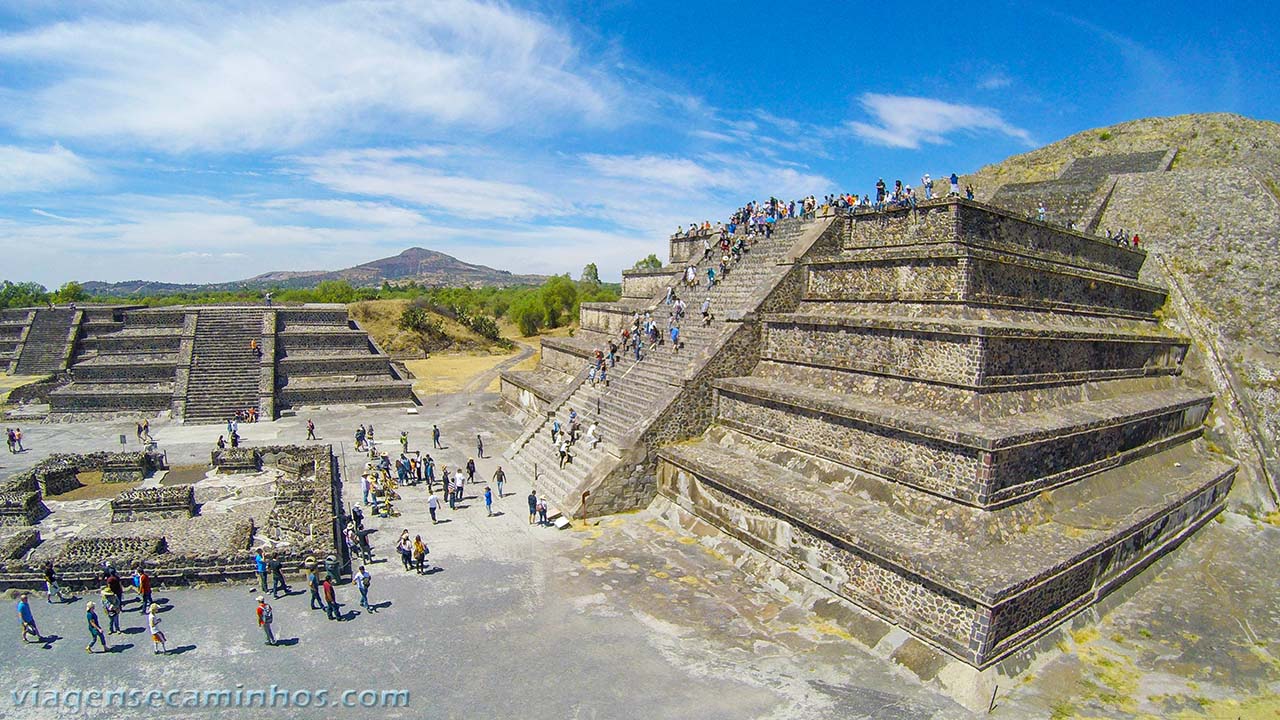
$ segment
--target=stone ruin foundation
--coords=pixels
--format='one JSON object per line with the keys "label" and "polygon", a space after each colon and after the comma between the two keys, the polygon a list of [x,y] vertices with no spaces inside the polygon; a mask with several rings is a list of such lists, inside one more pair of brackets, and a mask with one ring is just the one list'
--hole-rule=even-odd
{"label": "stone ruin foundation", "polygon": [[196,516],[196,505],[193,485],[175,485],[145,488],[137,488],[121,493],[110,501],[112,523],[129,522],[160,519],[187,518]]}
{"label": "stone ruin foundation", "polygon": [[[109,562],[122,571],[142,564],[159,586],[252,578],[254,570],[253,552],[261,546],[281,559],[289,573],[300,569],[306,558],[336,554],[345,565],[347,558],[337,525],[341,513],[338,465],[328,446],[274,446],[237,452],[207,477],[190,484],[134,488],[120,493],[106,507],[58,501],[53,493],[45,502],[44,489],[63,491],[77,472],[108,467],[134,478],[162,463],[164,456],[141,453],[101,453],[57,456],[26,472],[0,481],[0,588],[37,589],[43,585],[42,565],[52,559],[68,588],[97,588],[102,561]],[[238,474],[225,471],[233,464],[246,465],[246,458],[254,470]]]}

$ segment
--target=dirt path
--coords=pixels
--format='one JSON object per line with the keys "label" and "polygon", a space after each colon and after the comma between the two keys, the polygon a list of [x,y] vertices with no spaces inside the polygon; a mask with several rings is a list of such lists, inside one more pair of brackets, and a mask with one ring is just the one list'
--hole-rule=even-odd
{"label": "dirt path", "polygon": [[532,356],[535,350],[532,346],[519,341],[512,341],[521,348],[519,353],[472,378],[462,389],[462,393],[476,393],[483,392],[488,385],[503,371]]}

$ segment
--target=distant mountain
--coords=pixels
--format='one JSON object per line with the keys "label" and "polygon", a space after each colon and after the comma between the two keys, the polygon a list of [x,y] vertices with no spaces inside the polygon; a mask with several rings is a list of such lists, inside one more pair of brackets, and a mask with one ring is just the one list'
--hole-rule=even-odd
{"label": "distant mountain", "polygon": [[337,271],[274,271],[236,282],[204,284],[180,284],[135,280],[111,283],[92,281],[81,283],[86,291],[95,296],[155,295],[172,293],[277,287],[288,288],[308,288],[328,280],[346,281],[355,287],[379,287],[385,282],[396,284],[416,283],[422,286],[453,287],[479,287],[541,284],[547,277],[539,275],[519,275],[485,266],[463,262],[449,255],[420,247],[413,247],[395,255]]}

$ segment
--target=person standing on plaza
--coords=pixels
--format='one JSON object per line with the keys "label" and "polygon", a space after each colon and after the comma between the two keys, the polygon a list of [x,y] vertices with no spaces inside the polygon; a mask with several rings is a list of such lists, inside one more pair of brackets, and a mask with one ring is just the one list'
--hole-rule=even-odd
{"label": "person standing on plaza", "polygon": [[493,498],[491,489],[485,485],[483,495],[488,517],[492,517],[493,515],[492,506]]}
{"label": "person standing on plaza", "polygon": [[499,465],[493,476],[493,479],[497,487],[497,493],[499,498],[504,498],[504,490],[503,490],[506,478],[502,467]]}
{"label": "person standing on plaza", "polygon": [[283,571],[283,564],[278,555],[273,554],[269,563],[269,567],[272,577],[272,591],[273,599],[278,598],[281,591],[287,596],[289,593],[289,588],[285,579]]}
{"label": "person standing on plaza", "polygon": [[153,604],[147,613],[148,629],[153,641],[153,654],[167,654],[167,641],[163,632],[158,627],[161,621]]}
{"label": "person standing on plaza", "polygon": [[407,455],[409,451],[409,439],[407,431],[402,431],[400,435],[399,440],[402,450],[402,455]]}
{"label": "person standing on plaza", "polygon": [[307,433],[306,440],[317,440],[315,433],[315,427],[314,422],[310,419],[308,419],[306,425],[307,429]]}
{"label": "person standing on plaza", "polygon": [[529,512],[529,523],[530,525],[534,524],[536,520],[538,500],[535,492],[532,489],[527,499]]}
{"label": "person standing on plaza", "polygon": [[441,432],[438,426],[433,424],[432,436],[434,449],[443,449],[441,442]]}
{"label": "person standing on plaza", "polygon": [[429,551],[424,541],[422,540],[421,535],[416,535],[413,541],[413,558],[418,574],[425,574],[425,558]]}
{"label": "person standing on plaza", "polygon": [[363,564],[356,575],[353,579],[360,594],[360,605],[368,612],[372,613],[377,611],[368,603],[368,592],[371,582],[371,576]]}
{"label": "person standing on plaza", "polygon": [[87,624],[90,634],[90,642],[85,649],[85,653],[92,653],[94,645],[100,642],[104,653],[110,651],[104,634],[101,629],[98,617],[95,610],[95,604],[90,600],[86,605],[86,618]]}
{"label": "person standing on plaza", "polygon": [[330,578],[326,576],[321,586],[327,618],[331,620],[341,620],[340,607],[336,600],[336,593],[332,582]]}
{"label": "person standing on plaza", "polygon": [[539,524],[545,525],[548,524],[548,502],[544,495],[538,499],[537,508]]}
{"label": "person standing on plaza", "polygon": [[439,498],[433,493],[428,497],[427,505],[433,524],[438,524],[437,515],[437,511],[439,508]]}
{"label": "person standing on plaza", "polygon": [[114,598],[116,608],[123,613],[123,586],[119,577],[114,569],[108,569],[106,578],[107,586],[110,590]]}
{"label": "person standing on plaza", "polygon": [[64,594],[58,583],[52,560],[46,560],[43,570],[46,586],[47,603],[52,603],[54,594],[58,596],[60,602],[65,602],[67,599]]}
{"label": "person standing on plaza", "polygon": [[138,577],[138,591],[142,600],[142,611],[144,614],[148,613],[153,603],[152,598],[152,589],[150,576],[146,573],[145,568],[141,568]]}
{"label": "person standing on plaza", "polygon": [[261,595],[257,597],[257,605],[256,612],[258,624],[263,631],[266,638],[266,644],[272,646],[276,645],[276,638],[273,631],[273,624],[274,620],[272,607],[265,601],[265,597]]}
{"label": "person standing on plaza", "polygon": [[402,533],[397,543],[397,550],[401,557],[403,566],[405,571],[410,571],[413,569],[412,564],[412,542],[410,539],[408,530],[406,528]]}
{"label": "person standing on plaza", "polygon": [[[20,620],[20,627],[21,637],[24,642],[43,642],[43,637],[36,624],[29,602],[29,597],[27,593],[21,593],[17,605],[17,610]],[[34,640],[28,640],[29,636],[34,638]]]}
{"label": "person standing on plaza", "polygon": [[319,577],[314,562],[309,562],[307,566],[307,583],[310,595],[309,599],[310,605],[310,609],[319,609],[324,610],[325,606],[320,596],[319,589]]}
{"label": "person standing on plaza", "polygon": [[476,438],[477,456],[483,459],[484,457],[484,450],[483,441],[480,434],[476,434]]}
{"label": "person standing on plaza", "polygon": [[108,617],[109,623],[108,634],[122,633],[119,620],[120,616],[120,609],[114,602],[108,587],[103,587],[101,594],[101,598],[104,609]]}
{"label": "person standing on plaza", "polygon": [[255,566],[255,571],[258,577],[261,591],[265,593],[267,590],[267,563],[263,551],[260,549],[255,552],[254,560]]}

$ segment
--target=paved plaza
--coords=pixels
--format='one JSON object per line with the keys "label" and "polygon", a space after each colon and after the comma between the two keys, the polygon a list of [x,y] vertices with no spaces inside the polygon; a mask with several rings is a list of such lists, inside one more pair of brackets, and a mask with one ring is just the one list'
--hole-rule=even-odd
{"label": "paved plaza", "polygon": [[[301,577],[290,596],[273,602],[282,646],[266,647],[254,619],[256,588],[244,582],[197,588],[158,588],[171,655],[153,656],[136,601],[125,606],[124,635],[109,635],[118,652],[86,656],[83,602],[47,605],[41,592],[32,602],[42,632],[60,638],[45,646],[21,644],[11,607],[1,662],[8,685],[0,699],[0,717],[369,717],[370,710],[334,706],[375,702],[382,692],[408,691],[375,712],[390,718],[966,718],[971,713],[874,651],[851,641],[857,623],[874,622],[822,594],[749,573],[750,554],[717,534],[684,530],[665,500],[646,510],[563,531],[528,525],[528,478],[511,476],[506,497],[495,502],[496,517],[487,516],[476,484],[459,510],[442,509],[440,525],[430,524],[423,487],[401,488],[400,517],[366,519],[375,532],[371,614],[361,611],[352,584],[337,588],[345,620],[337,623],[310,609]],[[1275,710],[1279,614],[1274,598],[1280,529],[1229,513],[1159,565],[1159,574],[1101,608],[1102,618],[1059,641],[1067,653],[1049,651],[1020,687],[1000,688],[993,717],[1200,716],[1201,709],[1244,709],[1230,717]],[[245,444],[301,443],[308,416],[345,465],[345,501],[359,503],[358,458],[349,439],[357,423],[374,424],[379,443],[394,454],[401,430],[410,432],[411,449],[426,449],[451,469],[475,455],[475,433],[482,433],[488,458],[478,460],[478,478],[488,480],[520,426],[497,410],[496,395],[433,396],[415,417],[398,408],[331,408],[240,428]],[[233,710],[166,706],[67,710],[31,706],[26,690],[53,691],[159,691],[180,705],[196,692],[272,693],[276,707]],[[133,443],[133,422],[23,426],[30,452],[0,457],[6,475],[54,452],[115,448],[122,433]],[[221,427],[154,423],[153,434],[175,466],[206,461]],[[405,573],[392,547],[402,528],[427,540],[433,573]],[[429,450],[431,424],[440,424],[446,450]]]}

